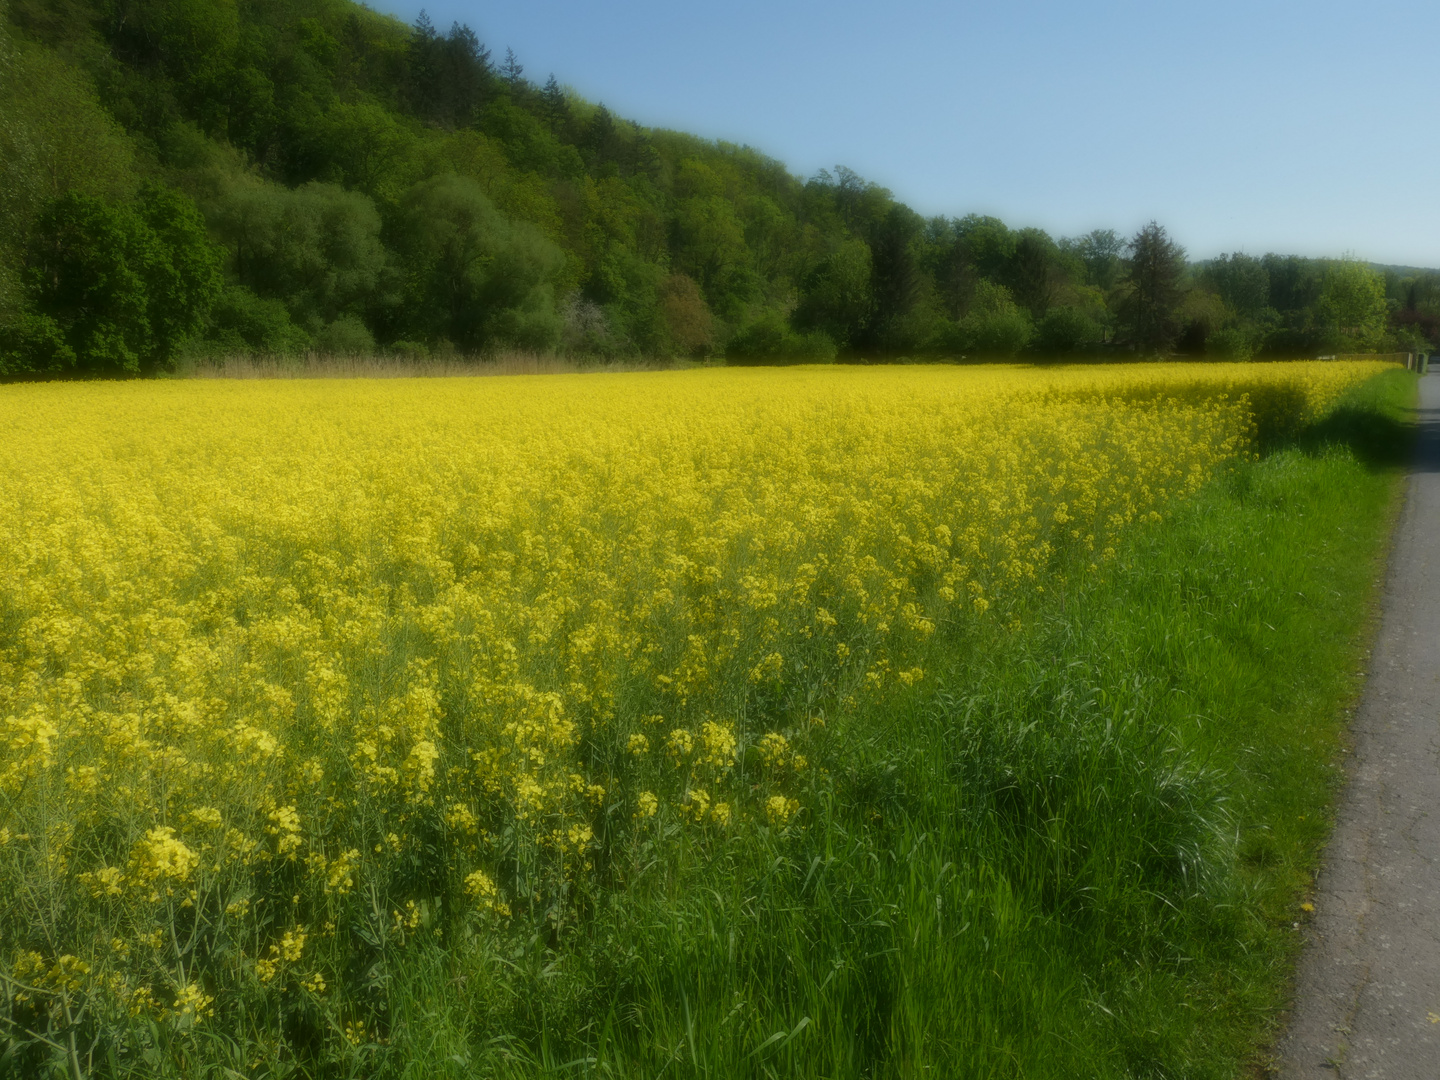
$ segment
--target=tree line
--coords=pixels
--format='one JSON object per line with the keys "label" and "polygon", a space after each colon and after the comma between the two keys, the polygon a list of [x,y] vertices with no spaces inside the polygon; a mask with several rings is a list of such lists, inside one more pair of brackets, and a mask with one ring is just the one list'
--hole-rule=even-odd
{"label": "tree line", "polygon": [[1440,337],[1440,273],[1378,270],[1356,261],[1235,254],[1195,265],[1157,223],[1127,238],[1107,229],[1068,239],[983,216],[925,218],[843,166],[803,179],[754,149],[636,125],[549,78],[532,80],[513,51],[497,58],[467,26],[438,29],[423,14],[412,27],[342,0],[8,0],[0,0],[0,375],[139,374],[166,370],[188,355],[305,353],[485,354],[505,347],[588,356],[721,356],[743,361],[1160,354],[1237,358],[1428,347]]}

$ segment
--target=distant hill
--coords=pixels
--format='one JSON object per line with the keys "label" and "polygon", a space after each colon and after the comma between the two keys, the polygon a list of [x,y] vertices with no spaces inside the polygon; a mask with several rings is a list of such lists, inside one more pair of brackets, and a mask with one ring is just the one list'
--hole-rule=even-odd
{"label": "distant hill", "polygon": [[[518,348],[592,355],[727,355],[737,360],[1086,353],[1115,343],[1220,355],[1321,350],[1338,331],[1316,309],[1325,263],[1273,259],[1239,283],[1210,264],[1160,290],[1165,311],[1145,312],[1125,285],[1126,239],[1106,230],[1066,240],[983,216],[925,218],[843,166],[802,179],[756,149],[638,125],[491,50],[466,26],[406,25],[347,0],[143,0],[9,0],[0,50],[0,320],[12,328],[0,371],[151,370],[201,352],[389,351],[419,355]],[[97,315],[98,260],[151,284]],[[1434,274],[1394,267],[1392,309],[1430,302],[1399,281]],[[195,207],[193,228],[184,213],[157,210],[156,183]],[[1264,302],[1255,306],[1256,272],[1264,276]]]}
{"label": "distant hill", "polygon": [[1440,274],[1440,268],[1419,267],[1374,263],[1367,263],[1370,267],[1380,273],[1403,278],[1421,277]]}

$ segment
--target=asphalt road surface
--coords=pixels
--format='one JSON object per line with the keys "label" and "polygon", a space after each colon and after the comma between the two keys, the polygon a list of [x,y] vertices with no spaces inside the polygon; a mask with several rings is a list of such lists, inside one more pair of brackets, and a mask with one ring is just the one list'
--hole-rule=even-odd
{"label": "asphalt road surface", "polygon": [[1440,1080],[1440,373],[1421,379],[1420,442],[1389,564],[1380,625],[1361,705],[1355,721],[1347,784],[1317,886],[1307,948],[1300,963],[1295,1004],[1289,1028],[1276,1050],[1283,1080]]}

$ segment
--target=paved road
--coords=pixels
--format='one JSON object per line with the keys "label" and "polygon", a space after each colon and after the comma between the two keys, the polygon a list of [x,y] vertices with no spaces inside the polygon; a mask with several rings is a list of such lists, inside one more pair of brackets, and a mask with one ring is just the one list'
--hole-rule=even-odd
{"label": "paved road", "polygon": [[1296,1004],[1290,1027],[1278,1048],[1283,1080],[1440,1080],[1440,373],[1421,379],[1421,440],[1392,554],[1370,674],[1354,726],[1348,782],[1318,885],[1309,944],[1299,967]]}

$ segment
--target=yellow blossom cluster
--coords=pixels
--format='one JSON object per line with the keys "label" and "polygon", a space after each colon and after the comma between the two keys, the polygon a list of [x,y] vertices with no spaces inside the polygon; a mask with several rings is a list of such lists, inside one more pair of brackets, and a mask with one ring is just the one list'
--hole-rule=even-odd
{"label": "yellow blossom cluster", "polygon": [[[592,872],[600,846],[685,834],[698,844],[746,830],[805,829],[807,784],[820,770],[819,741],[869,696],[923,687],[931,637],[1009,625],[1027,596],[1112,558],[1121,533],[1198,490],[1219,466],[1316,417],[1378,364],[1265,365],[732,370],[500,379],[108,383],[0,387],[0,896],[0,969],[27,995],[92,995],[92,1011],[202,1023],[239,993],[340,995],[349,973],[458,917],[494,934],[518,916],[545,917]],[[356,1018],[342,1027],[348,1046],[377,1037]]]}

